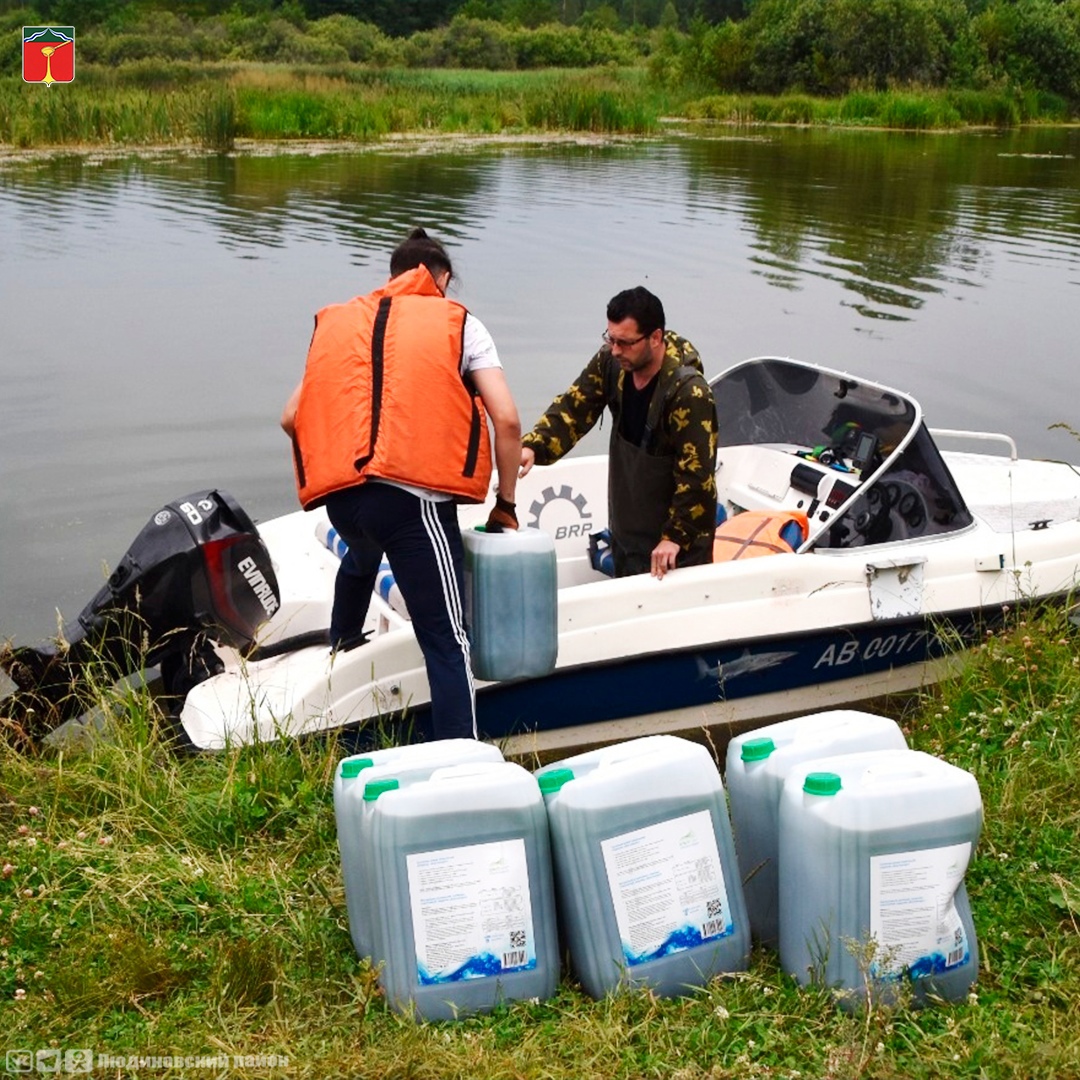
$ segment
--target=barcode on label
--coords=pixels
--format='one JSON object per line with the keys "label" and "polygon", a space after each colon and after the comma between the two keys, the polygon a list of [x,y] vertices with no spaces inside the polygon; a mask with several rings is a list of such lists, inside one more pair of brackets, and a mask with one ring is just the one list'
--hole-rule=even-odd
{"label": "barcode on label", "polygon": [[962,962],[964,958],[965,951],[962,947],[952,951],[948,954],[946,967],[951,967]]}
{"label": "barcode on label", "polygon": [[503,969],[508,969],[523,966],[526,961],[526,950],[522,949],[518,949],[502,953],[502,965]]}
{"label": "barcode on label", "polygon": [[725,929],[724,921],[721,919],[708,919],[701,925],[701,937],[706,938],[719,935],[723,933]]}

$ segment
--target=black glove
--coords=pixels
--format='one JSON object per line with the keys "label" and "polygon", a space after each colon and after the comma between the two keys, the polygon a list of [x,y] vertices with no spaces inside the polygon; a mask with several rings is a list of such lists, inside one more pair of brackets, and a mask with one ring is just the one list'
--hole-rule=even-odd
{"label": "black glove", "polygon": [[519,526],[515,512],[516,504],[508,501],[497,495],[495,505],[489,515],[485,528],[487,533],[499,533],[505,530],[517,530]]}

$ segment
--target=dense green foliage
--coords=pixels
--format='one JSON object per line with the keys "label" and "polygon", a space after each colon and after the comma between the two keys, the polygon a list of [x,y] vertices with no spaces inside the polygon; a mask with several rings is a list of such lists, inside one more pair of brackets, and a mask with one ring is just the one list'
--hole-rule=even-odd
{"label": "dense green foliage", "polygon": [[647,65],[654,78],[665,86],[734,93],[831,95],[910,88],[1051,93],[1074,105],[1080,102],[1080,0],[752,0],[609,0],[342,0],[242,0],[236,3],[171,3],[161,0],[31,0],[22,6],[0,0],[0,72],[17,73],[21,59],[19,27],[46,19],[76,24],[79,65],[262,63],[317,65],[361,64],[381,68],[463,68],[501,70]]}
{"label": "dense green foliage", "polygon": [[[155,708],[139,693],[102,693],[109,734],[81,753],[22,754],[0,744],[0,990],[9,1048],[86,1047],[112,1055],[282,1055],[288,1069],[233,1066],[229,1077],[488,1078],[546,1077],[555,1080],[627,1080],[649,1076],[696,1080],[834,1078],[961,1078],[1070,1077],[1080,1075],[1080,933],[1080,731],[1080,670],[1075,627],[1059,610],[1013,613],[1004,632],[988,636],[960,676],[898,715],[912,744],[974,773],[986,807],[984,830],[967,879],[980,950],[981,978],[968,1001],[916,1011],[879,1005],[853,1016],[838,1012],[828,990],[797,987],[768,952],[756,948],[748,973],[717,980],[679,1000],[659,1000],[642,991],[591,1002],[568,975],[551,1001],[514,1004],[488,1016],[441,1024],[417,1024],[388,1012],[368,963],[355,959],[349,939],[332,811],[331,780],[338,752],[332,744],[268,745],[188,758],[172,756],[155,727]],[[175,1068],[153,1070],[156,1076],[192,1075]]]}
{"label": "dense green foliage", "polygon": [[746,20],[715,25],[697,24],[688,36],[667,35],[654,64],[655,70],[675,79],[694,79],[731,91],[774,93],[790,90],[829,95],[856,90],[913,86],[964,89],[1010,88],[1047,90],[1074,102],[1080,101],[1080,2],[1076,0],[996,0],[974,5],[963,0],[757,0]]}
{"label": "dense green foliage", "polygon": [[[142,11],[173,11],[200,18],[231,13],[246,16],[281,16],[295,23],[339,14],[371,22],[390,36],[403,36],[445,25],[458,14],[531,27],[548,23],[613,28],[689,25],[696,19],[712,22],[744,16],[748,0],[30,0],[30,4],[42,18],[56,23],[79,24],[86,28],[106,23],[115,29]],[[0,12],[20,6],[23,0],[0,0]]]}

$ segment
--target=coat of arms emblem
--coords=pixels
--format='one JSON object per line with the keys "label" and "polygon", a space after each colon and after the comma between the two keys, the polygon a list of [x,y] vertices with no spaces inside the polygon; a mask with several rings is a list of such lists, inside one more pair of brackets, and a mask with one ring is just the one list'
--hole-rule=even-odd
{"label": "coat of arms emblem", "polygon": [[74,77],[74,27],[37,27],[23,27],[23,79],[27,82],[39,82],[50,86],[55,83],[71,83]]}

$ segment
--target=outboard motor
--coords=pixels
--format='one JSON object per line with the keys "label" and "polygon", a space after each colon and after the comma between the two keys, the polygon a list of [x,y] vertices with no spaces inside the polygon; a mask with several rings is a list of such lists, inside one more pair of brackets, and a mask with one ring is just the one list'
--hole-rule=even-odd
{"label": "outboard motor", "polygon": [[207,489],[171,502],[158,511],[140,532],[102,588],[72,623],[67,624],[58,644],[10,649],[0,654],[0,664],[17,685],[18,718],[28,736],[37,737],[86,710],[88,684],[107,685],[146,666],[160,664],[165,692],[182,696],[195,684],[224,669],[212,646],[215,641],[243,651],[251,647],[258,627],[277,610],[281,598],[269,554],[252,520],[227,492]]}

